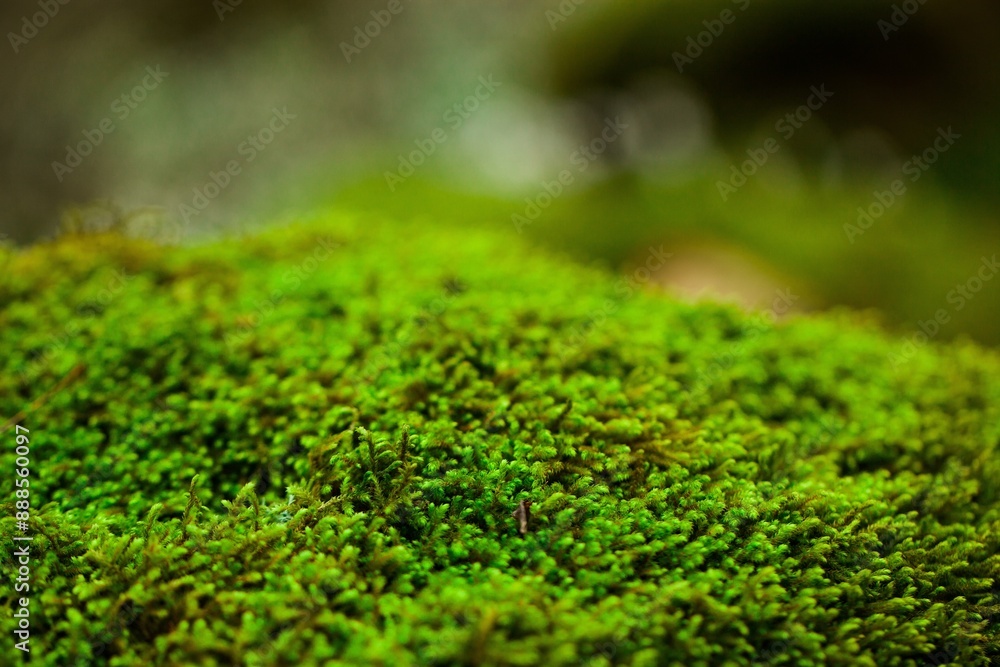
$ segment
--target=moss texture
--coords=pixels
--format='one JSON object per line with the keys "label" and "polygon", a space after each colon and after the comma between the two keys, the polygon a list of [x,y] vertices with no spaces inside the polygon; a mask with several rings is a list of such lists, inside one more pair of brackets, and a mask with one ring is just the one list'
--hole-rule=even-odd
{"label": "moss texture", "polygon": [[[535,252],[509,234],[472,233],[423,223],[393,224],[332,215],[259,236],[192,248],[161,247],[115,235],[76,235],[0,257],[5,266],[0,295],[0,412],[31,430],[32,660],[35,664],[541,665],[986,665],[1000,661],[1000,458],[1000,364],[994,354],[964,343],[903,350],[903,343],[848,315],[778,320],[721,306],[680,304],[640,284],[641,272],[618,277]],[[3,570],[14,572],[13,484],[5,483],[0,524]],[[14,431],[7,423],[0,460],[4,472],[14,469]],[[3,613],[0,652],[15,656],[12,615]],[[18,594],[5,584],[0,603],[13,610]]]}

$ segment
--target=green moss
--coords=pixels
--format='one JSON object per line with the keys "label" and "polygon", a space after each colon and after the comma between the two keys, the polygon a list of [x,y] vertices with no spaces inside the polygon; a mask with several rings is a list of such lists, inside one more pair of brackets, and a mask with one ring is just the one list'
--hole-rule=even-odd
{"label": "green moss", "polygon": [[[1000,658],[1000,458],[1000,364],[994,354],[969,345],[925,346],[896,364],[902,343],[847,315],[796,318],[776,323],[723,306],[686,304],[528,249],[513,236],[333,217],[243,240],[191,248],[164,248],[116,236],[73,236],[8,255],[0,295],[0,411],[32,431],[32,660],[35,664],[708,665],[724,664],[985,665]],[[12,491],[5,485],[0,522],[4,572],[15,571]],[[3,614],[0,652],[14,655],[11,614]],[[13,429],[7,429],[0,466],[14,469]],[[528,530],[523,536],[513,510],[531,500]],[[18,596],[5,585],[0,602],[12,609]]]}

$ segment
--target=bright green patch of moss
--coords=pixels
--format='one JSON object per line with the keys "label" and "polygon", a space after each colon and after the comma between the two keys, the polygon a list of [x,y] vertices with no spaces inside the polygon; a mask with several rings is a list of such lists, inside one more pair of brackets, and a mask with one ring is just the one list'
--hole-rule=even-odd
{"label": "bright green patch of moss", "polygon": [[[724,664],[985,665],[1000,658],[1000,458],[1000,364],[994,355],[969,345],[928,346],[894,368],[901,343],[848,318],[803,318],[767,325],[727,307],[680,304],[650,290],[622,291],[615,278],[531,251],[508,236],[335,218],[205,247],[164,248],[115,236],[74,236],[7,256],[0,296],[0,412],[31,430],[33,568],[31,656],[35,664],[710,665]],[[15,571],[12,483],[0,503],[3,572]],[[7,429],[0,458],[5,480],[14,477],[14,434]],[[11,616],[3,614],[0,652],[14,656]],[[532,501],[526,535],[512,514],[522,500]],[[18,596],[7,584],[0,600],[10,610]]]}

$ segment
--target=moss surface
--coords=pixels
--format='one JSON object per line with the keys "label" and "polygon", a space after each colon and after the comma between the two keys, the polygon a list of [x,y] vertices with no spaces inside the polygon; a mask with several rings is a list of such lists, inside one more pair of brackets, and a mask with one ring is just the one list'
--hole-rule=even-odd
{"label": "moss surface", "polygon": [[[395,225],[333,217],[247,239],[188,249],[159,247],[113,235],[75,236],[1,257],[6,264],[0,294],[0,412],[30,430],[32,511],[31,658],[37,664],[675,665],[985,665],[1000,658],[1000,458],[1000,364],[994,354],[966,344],[913,349],[848,316],[773,321],[720,306],[679,304],[640,285],[641,272],[620,278],[531,251],[509,234],[469,233],[423,224]],[[4,576],[15,571],[13,483],[4,483],[0,527]],[[0,456],[5,481],[14,478],[14,430],[8,423]],[[3,613],[2,655],[15,655],[12,615]],[[19,595],[5,584],[0,603],[12,610]]]}

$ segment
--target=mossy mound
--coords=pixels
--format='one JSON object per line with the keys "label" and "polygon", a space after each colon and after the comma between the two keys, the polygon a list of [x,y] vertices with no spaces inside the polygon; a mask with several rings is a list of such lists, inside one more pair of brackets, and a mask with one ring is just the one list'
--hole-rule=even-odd
{"label": "mossy mound", "polygon": [[[469,233],[425,224],[392,224],[333,217],[250,238],[191,248],[167,248],[112,235],[72,236],[8,255],[0,295],[0,411],[30,430],[32,506],[31,659],[35,664],[650,665],[987,665],[1000,659],[1000,363],[995,355],[970,345],[926,346],[901,356],[902,342],[847,316],[772,321],[722,306],[680,304],[635,282],[533,252],[510,234]],[[0,524],[4,571],[16,571],[13,484],[5,487]],[[1,651],[15,656],[12,614],[3,614]],[[14,430],[6,428],[0,466],[15,469]],[[524,534],[512,511],[531,500]],[[0,602],[12,610],[20,594],[5,585]]]}

